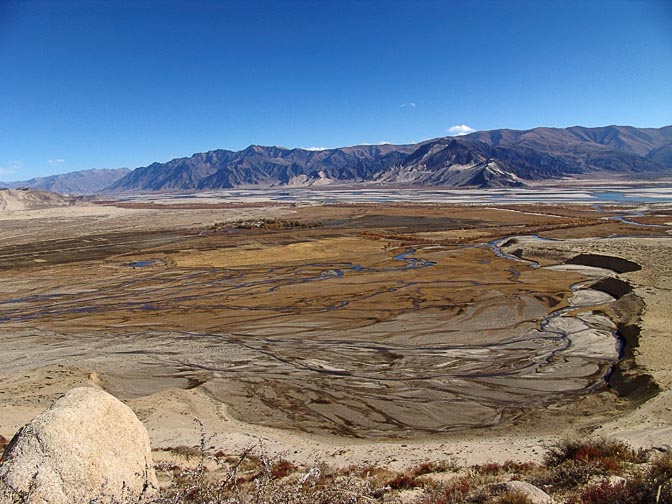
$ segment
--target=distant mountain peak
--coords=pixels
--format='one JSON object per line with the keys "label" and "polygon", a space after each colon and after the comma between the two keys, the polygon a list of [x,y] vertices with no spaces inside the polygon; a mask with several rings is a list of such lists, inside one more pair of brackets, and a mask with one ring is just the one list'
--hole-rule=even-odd
{"label": "distant mountain peak", "polygon": [[568,129],[543,127],[526,130],[505,129],[476,132],[458,137],[443,137],[412,145],[361,145],[328,149],[291,149],[253,144],[238,152],[219,150],[138,168],[111,185],[109,191],[146,191],[223,189],[241,186],[288,187],[334,184],[427,185],[462,187],[485,187],[522,186],[528,181],[574,177],[609,177],[672,176],[672,126],[661,128],[637,128],[629,126],[608,126],[597,128],[575,126]]}

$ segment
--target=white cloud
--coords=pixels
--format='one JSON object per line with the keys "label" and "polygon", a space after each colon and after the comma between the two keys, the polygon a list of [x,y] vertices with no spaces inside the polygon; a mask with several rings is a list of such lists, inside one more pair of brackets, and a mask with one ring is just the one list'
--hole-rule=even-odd
{"label": "white cloud", "polygon": [[58,166],[64,163],[65,161],[62,159],[57,159],[53,160],[51,159],[47,162],[52,166]]}
{"label": "white cloud", "polygon": [[0,166],[0,176],[4,176],[13,174],[19,171],[22,167],[22,163],[19,161],[10,161],[8,165],[4,166]]}
{"label": "white cloud", "polygon": [[328,150],[331,148],[325,147],[320,147],[314,146],[312,147],[301,147],[301,149],[311,151],[321,151]]}
{"label": "white cloud", "polygon": [[456,125],[451,127],[446,130],[450,135],[455,136],[467,135],[468,134],[476,131],[476,130],[467,125],[463,124],[461,125]]}
{"label": "white cloud", "polygon": [[405,108],[407,107],[412,108],[416,108],[417,106],[415,102],[410,102],[406,103],[403,103],[401,104],[401,108]]}

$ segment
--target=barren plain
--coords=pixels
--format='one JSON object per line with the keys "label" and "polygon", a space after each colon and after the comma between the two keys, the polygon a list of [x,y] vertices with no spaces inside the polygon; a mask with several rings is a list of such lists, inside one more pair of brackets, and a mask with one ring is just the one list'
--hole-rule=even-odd
{"label": "barren plain", "polygon": [[193,418],[202,421],[212,448],[232,452],[259,438],[289,459],[328,458],[334,464],[377,463],[402,466],[430,458],[451,458],[466,462],[542,457],[543,444],[559,437],[597,432],[643,446],[672,445],[672,367],[667,356],[672,348],[667,312],[671,303],[672,206],[665,203],[595,205],[562,203],[545,204],[337,203],[260,201],[234,204],[173,199],[129,201],[0,213],[0,328],[3,344],[0,354],[0,435],[7,438],[74,384],[98,385],[128,403],[147,426],[155,449],[197,445],[200,435]]}

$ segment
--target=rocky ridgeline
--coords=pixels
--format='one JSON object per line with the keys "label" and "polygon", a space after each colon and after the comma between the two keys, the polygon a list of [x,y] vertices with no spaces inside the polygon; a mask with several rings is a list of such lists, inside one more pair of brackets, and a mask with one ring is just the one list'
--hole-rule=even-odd
{"label": "rocky ridgeline", "polygon": [[18,431],[7,447],[0,466],[0,504],[21,503],[59,504],[144,502],[153,499],[157,495],[158,484],[154,470],[148,433],[143,425],[126,405],[104,391],[92,388],[80,387],[71,390],[40,415]]}

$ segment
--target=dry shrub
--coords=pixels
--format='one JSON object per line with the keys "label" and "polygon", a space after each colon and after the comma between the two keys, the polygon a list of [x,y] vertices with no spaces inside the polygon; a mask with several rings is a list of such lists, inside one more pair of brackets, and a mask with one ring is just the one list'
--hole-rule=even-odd
{"label": "dry shrub", "polygon": [[668,453],[653,461],[647,469],[639,472],[631,478],[627,480],[625,487],[630,502],[637,504],[651,503],[668,504],[672,504],[672,454]]}
{"label": "dry shrub", "polygon": [[580,494],[580,502],[583,504],[627,504],[632,502],[628,493],[625,482],[611,483],[607,480],[604,480],[599,483],[587,486]]}
{"label": "dry shrub", "polygon": [[473,468],[478,474],[483,475],[497,475],[505,471],[502,465],[495,463],[487,463],[485,464],[477,465]]}
{"label": "dry shrub", "polygon": [[417,477],[418,476],[435,473],[450,472],[454,472],[459,469],[452,461],[442,461],[435,462],[431,461],[427,461],[422,463],[417,466],[412,470],[412,474]]}
{"label": "dry shrub", "polygon": [[537,471],[541,468],[538,464],[530,462],[519,462],[508,460],[501,464],[503,471],[507,473],[522,474]]}
{"label": "dry shrub", "polygon": [[470,477],[465,476],[446,483],[428,485],[424,494],[415,504],[459,504],[469,502],[469,495],[472,490],[472,482]]}
{"label": "dry shrub", "polygon": [[400,472],[386,482],[385,486],[389,487],[394,490],[403,490],[416,488],[422,486],[422,482],[421,482],[412,474],[408,472]]}
{"label": "dry shrub", "polygon": [[587,483],[599,473],[594,465],[587,463],[568,460],[561,464],[551,467],[547,467],[545,471],[541,471],[531,476],[530,483],[544,490],[548,493],[572,490],[581,487]]}
{"label": "dry shrub", "polygon": [[531,482],[549,492],[576,492],[596,477],[618,474],[622,474],[627,466],[644,462],[646,458],[645,452],[634,450],[622,442],[600,439],[595,440],[563,441],[548,449],[545,459],[545,471],[539,471],[532,475]]}
{"label": "dry shrub", "polygon": [[645,461],[646,457],[645,452],[641,451],[635,451],[623,442],[610,440],[599,439],[593,440],[572,441],[565,440],[550,448],[547,453],[545,459],[546,466],[554,466],[568,461],[585,462],[613,466],[615,465],[620,467],[621,463],[640,463]]}
{"label": "dry shrub", "polygon": [[228,458],[222,456],[209,458],[220,466],[222,475],[215,479],[201,462],[195,469],[182,469],[176,474],[172,471],[172,484],[154,504],[337,504],[358,504],[372,501],[384,494],[384,489],[376,488],[369,479],[361,478],[356,473],[342,474],[323,465],[301,470],[286,460],[271,458],[261,446],[255,452],[253,448],[249,448],[232,464],[227,462]]}
{"label": "dry shrub", "polygon": [[295,465],[288,461],[283,459],[275,462],[271,468],[271,472],[272,476],[276,479],[280,479],[285,477],[296,470],[297,468]]}
{"label": "dry shrub", "polygon": [[[645,469],[638,466],[646,461],[645,453],[641,451],[635,452],[622,443],[600,442],[562,443],[547,461],[547,465],[555,461],[559,464],[550,468],[544,473],[540,473],[534,483],[552,492],[567,492],[567,501],[585,504],[672,504],[672,454],[666,454],[651,462]],[[596,483],[590,483],[597,476],[604,476],[612,472],[619,472],[626,477],[625,481],[613,483],[605,479]],[[624,464],[630,464],[625,469]]]}
{"label": "dry shrub", "polygon": [[369,479],[375,487],[385,487],[386,482],[394,477],[398,474],[388,469],[382,468],[372,465],[367,465],[365,466],[352,466],[340,470],[340,475],[354,475],[361,479]]}

